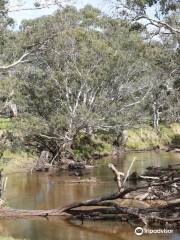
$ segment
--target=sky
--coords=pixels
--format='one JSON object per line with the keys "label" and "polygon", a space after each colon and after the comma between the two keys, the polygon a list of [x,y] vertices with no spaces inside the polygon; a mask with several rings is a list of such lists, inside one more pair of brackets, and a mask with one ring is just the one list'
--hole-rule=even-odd
{"label": "sky", "polygon": [[[9,13],[10,17],[11,17],[15,20],[16,24],[16,27],[18,27],[23,19],[32,19],[43,16],[44,15],[52,14],[57,8],[56,6],[50,6],[47,8],[39,9],[35,10],[13,11]],[[100,9],[104,12],[110,11],[111,7],[108,0],[74,0],[70,1],[70,0],[66,2],[70,5],[71,4],[72,4],[76,6],[78,8],[83,8],[86,4],[90,4]],[[33,8],[36,1],[34,0],[10,0],[10,8],[13,9],[17,9],[17,7],[15,6],[21,5],[20,8]]]}

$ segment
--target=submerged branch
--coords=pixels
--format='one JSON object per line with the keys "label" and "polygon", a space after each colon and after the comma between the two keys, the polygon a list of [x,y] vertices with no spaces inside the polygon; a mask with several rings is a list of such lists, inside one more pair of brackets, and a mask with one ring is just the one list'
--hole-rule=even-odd
{"label": "submerged branch", "polygon": [[[59,216],[72,219],[77,219],[84,220],[82,219],[97,220],[115,220],[126,221],[130,219],[134,219],[142,222],[147,225],[153,225],[154,223],[158,223],[165,226],[169,223],[178,228],[180,219],[180,200],[179,198],[172,201],[166,202],[162,205],[158,205],[154,206],[139,208],[135,207],[127,207],[121,206],[120,201],[115,201],[113,200],[121,199],[125,198],[127,194],[138,191],[143,189],[147,190],[151,188],[151,190],[157,187],[167,188],[165,186],[172,186],[172,184],[180,182],[180,177],[178,178],[169,180],[166,178],[162,181],[155,179],[156,181],[149,184],[145,184],[144,186],[139,186],[130,188],[122,189],[122,177],[124,177],[123,173],[118,171],[113,164],[109,164],[109,166],[119,180],[118,187],[118,191],[113,193],[108,194],[103,196],[78,202],[73,203],[60,208],[53,209],[47,210],[28,210],[14,209],[3,207],[0,208],[0,217],[36,217],[40,216],[42,217]],[[130,166],[128,171],[126,177],[128,177],[131,168],[135,160],[135,158]]]}

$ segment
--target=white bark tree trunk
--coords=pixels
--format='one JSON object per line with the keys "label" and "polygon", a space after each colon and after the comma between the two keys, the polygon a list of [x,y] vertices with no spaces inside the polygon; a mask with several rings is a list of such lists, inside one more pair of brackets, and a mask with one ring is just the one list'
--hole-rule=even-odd
{"label": "white bark tree trunk", "polygon": [[156,130],[159,126],[160,114],[159,110],[159,106],[157,102],[158,101],[154,101],[153,106],[153,126]]}

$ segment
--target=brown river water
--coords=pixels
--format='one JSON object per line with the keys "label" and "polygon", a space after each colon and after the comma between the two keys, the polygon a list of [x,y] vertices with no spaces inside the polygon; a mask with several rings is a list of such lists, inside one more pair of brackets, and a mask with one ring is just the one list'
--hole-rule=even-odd
{"label": "brown river water", "polygon": [[[85,178],[92,176],[97,178],[97,183],[69,183],[68,180],[72,181],[72,176],[68,176],[67,173],[62,173],[58,176],[51,176],[47,173],[34,174],[13,174],[8,176],[7,190],[6,197],[8,205],[13,208],[30,209],[47,209],[56,208],[76,201],[83,200],[99,196],[116,190],[116,185],[113,179],[113,175],[106,165],[110,162],[116,164],[118,168],[125,172],[126,172],[134,156],[137,159],[134,164],[132,171],[137,171],[140,175],[147,166],[166,166],[169,164],[173,164],[180,163],[180,154],[160,152],[162,153],[148,152],[142,153],[130,153],[118,159],[114,158],[105,158],[97,161],[95,166]],[[173,233],[161,234],[144,234],[141,236],[137,236],[134,232],[135,227],[130,226],[128,223],[103,221],[98,221],[94,222],[85,220],[83,226],[80,221],[67,221],[57,217],[48,219],[43,218],[27,219],[0,219],[0,236],[11,236],[15,238],[34,240],[113,240],[117,239],[121,240],[148,239],[154,240],[163,239],[167,239],[176,240],[180,239],[180,232],[174,231]]]}

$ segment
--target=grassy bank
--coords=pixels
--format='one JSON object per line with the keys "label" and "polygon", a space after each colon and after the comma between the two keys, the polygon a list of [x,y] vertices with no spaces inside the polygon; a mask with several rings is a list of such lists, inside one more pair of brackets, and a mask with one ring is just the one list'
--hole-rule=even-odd
{"label": "grassy bank", "polygon": [[[21,150],[22,151],[11,151],[9,147],[5,148],[6,149],[5,152],[2,144],[1,148],[2,148],[3,155],[0,161],[0,169],[3,169],[5,173],[24,172],[25,172],[32,168],[33,165],[37,158],[31,154],[29,154]],[[14,131],[13,126],[14,123],[19,120],[7,118],[0,118],[0,136],[8,131]]]}
{"label": "grassy bank", "polygon": [[25,152],[12,152],[8,150],[6,150],[3,155],[0,162],[0,169],[3,169],[5,173],[23,172],[29,171],[29,169],[31,169],[36,160],[36,157],[32,155]]}
{"label": "grassy bank", "polygon": [[[168,126],[160,125],[159,130],[156,130],[150,126],[146,126],[134,129],[135,128],[124,131],[124,141],[123,145],[124,145],[126,149],[137,150],[145,150],[152,149],[158,147],[162,149],[169,146],[172,146],[180,148],[180,123],[173,123]],[[101,134],[97,134],[89,138],[83,136],[78,139],[75,148],[75,152],[78,157],[82,157],[87,159],[96,156],[103,156],[108,154],[112,152],[113,148],[113,143],[117,136],[113,135],[106,134],[106,135]]]}
{"label": "grassy bank", "polygon": [[[147,126],[135,129],[130,129],[125,131],[125,136],[124,145],[126,149],[137,150],[142,150],[151,149],[157,147],[161,148],[173,145],[180,148],[180,124],[174,123],[168,126],[160,125],[159,131],[156,130],[149,126]],[[83,134],[83,133],[75,139],[73,146],[73,150],[76,159],[83,160],[93,159],[102,157],[112,153],[113,149],[113,143],[117,136],[112,134],[95,133],[97,134],[90,136]],[[21,172],[25,172],[31,170],[37,159],[37,156],[22,151],[15,151],[5,150],[3,156],[0,161],[0,169],[4,169],[5,173]],[[8,119],[1,119],[0,126],[0,132],[2,133],[7,130],[11,129],[12,122]]]}
{"label": "grassy bank", "polygon": [[133,129],[127,130],[126,135],[127,133],[127,138],[125,142],[125,146],[129,149],[137,149],[135,150],[146,149],[151,148],[159,146],[161,148],[165,147],[166,146],[173,145],[177,147],[180,147],[180,124],[178,123],[173,123],[168,126],[160,125],[160,127],[159,131],[156,130],[149,126],[143,127],[145,128]]}

